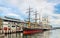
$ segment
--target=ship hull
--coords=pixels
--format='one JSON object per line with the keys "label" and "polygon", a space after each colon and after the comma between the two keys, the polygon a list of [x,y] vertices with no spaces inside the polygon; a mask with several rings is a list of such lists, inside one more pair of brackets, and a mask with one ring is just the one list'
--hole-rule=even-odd
{"label": "ship hull", "polygon": [[34,29],[29,28],[25,28],[23,31],[23,33],[24,35],[29,34],[41,33],[43,32],[43,29],[34,28]]}

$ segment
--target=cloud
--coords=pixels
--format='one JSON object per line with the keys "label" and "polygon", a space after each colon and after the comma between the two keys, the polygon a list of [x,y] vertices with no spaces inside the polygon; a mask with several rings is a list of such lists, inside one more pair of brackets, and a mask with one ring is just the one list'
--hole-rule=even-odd
{"label": "cloud", "polygon": [[18,5],[19,7],[20,3],[18,3],[23,1],[15,0],[0,0],[0,14],[3,16],[9,16],[13,17],[11,16],[16,17],[20,17],[18,18],[22,19],[26,16],[22,17],[24,14],[18,9]]}
{"label": "cloud", "polygon": [[15,13],[9,10],[12,8],[0,7],[0,15],[3,16],[14,17],[14,18],[23,19],[20,15]]}
{"label": "cloud", "polygon": [[[22,18],[24,17],[24,19],[28,17],[28,14],[26,13],[28,10],[25,10],[29,8],[29,4],[31,8],[34,8],[32,10],[37,10],[40,15],[40,16],[42,20],[42,17],[44,17],[46,15],[46,16],[49,16],[50,19],[49,20],[50,21],[50,24],[56,24],[59,25],[59,22],[60,22],[59,20],[60,20],[60,14],[56,14],[54,12],[55,11],[55,5],[59,4],[60,3],[60,0],[5,0],[5,1],[2,1],[3,3],[2,4],[3,4],[3,6],[5,6],[5,7],[0,7],[0,10],[3,10],[4,15],[5,13],[8,13],[6,15],[8,15],[8,16],[16,16],[16,17],[21,17]],[[15,8],[17,8],[16,10]],[[6,7],[8,7],[6,8]],[[12,8],[12,9],[11,8]],[[32,14],[33,14],[33,13]],[[33,15],[34,16],[34,15]]]}
{"label": "cloud", "polygon": [[[28,9],[29,8],[29,3],[31,8],[33,8],[33,10],[37,10],[39,14],[40,13],[41,16],[40,16],[41,18],[46,15],[49,16],[50,19],[50,23],[52,23],[53,22],[53,24],[55,24],[55,20],[57,22],[58,25],[58,22],[57,21],[58,21],[58,19],[60,18],[59,15],[54,13],[54,9],[56,8],[54,6],[57,5],[60,1],[59,0],[19,0],[23,2],[20,2],[20,5],[19,5],[16,3],[18,7],[23,12],[23,14],[28,15],[25,13],[27,11],[26,9]],[[55,19],[54,17],[57,17],[57,19]],[[56,1],[58,1],[56,2]],[[53,17],[53,16],[55,16]],[[14,4],[14,3],[13,4]]]}
{"label": "cloud", "polygon": [[55,3],[60,3],[60,0],[47,0],[48,2]]}
{"label": "cloud", "polygon": [[60,14],[60,3],[56,5],[55,6],[55,12],[56,14]]}

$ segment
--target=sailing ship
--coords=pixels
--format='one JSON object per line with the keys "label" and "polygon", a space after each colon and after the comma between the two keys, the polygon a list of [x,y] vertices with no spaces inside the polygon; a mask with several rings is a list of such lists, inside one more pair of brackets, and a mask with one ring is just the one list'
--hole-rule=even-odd
{"label": "sailing ship", "polygon": [[29,6],[28,12],[29,10],[28,15],[29,13],[29,17],[28,20],[29,18],[28,24],[27,22],[28,25],[27,26],[23,28],[23,34],[33,34],[41,32],[43,32],[44,29],[40,29],[43,27],[41,27],[42,23],[41,25],[37,23],[37,11],[35,11],[35,23],[33,23],[29,20],[32,20],[30,19],[31,17],[30,18],[31,14],[31,8]]}

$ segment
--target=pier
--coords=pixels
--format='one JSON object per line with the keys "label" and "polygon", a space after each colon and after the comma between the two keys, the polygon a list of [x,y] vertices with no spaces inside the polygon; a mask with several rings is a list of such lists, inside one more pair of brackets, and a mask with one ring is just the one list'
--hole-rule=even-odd
{"label": "pier", "polygon": [[5,35],[4,34],[0,34],[0,38],[4,38]]}

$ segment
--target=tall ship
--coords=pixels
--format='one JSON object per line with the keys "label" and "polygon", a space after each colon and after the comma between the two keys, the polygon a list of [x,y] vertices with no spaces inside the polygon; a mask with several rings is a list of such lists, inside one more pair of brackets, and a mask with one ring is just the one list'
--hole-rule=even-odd
{"label": "tall ship", "polygon": [[29,6],[28,13],[28,22],[27,22],[25,27],[23,29],[23,34],[33,34],[37,33],[42,32],[45,30],[43,29],[42,28],[42,22],[39,23],[41,24],[37,23],[38,18],[37,20],[37,11],[34,12],[35,17],[34,15],[35,19],[34,18],[35,22],[31,22],[31,15],[32,11],[30,7]]}

